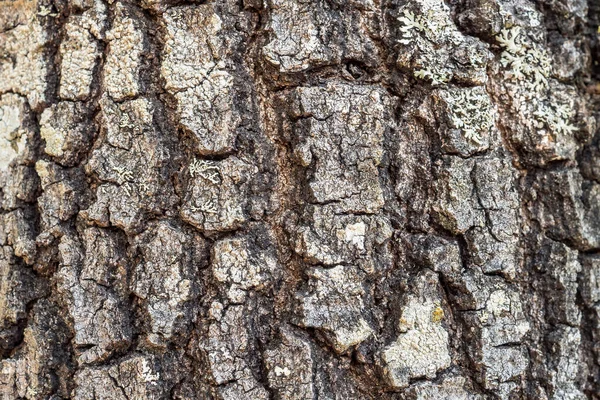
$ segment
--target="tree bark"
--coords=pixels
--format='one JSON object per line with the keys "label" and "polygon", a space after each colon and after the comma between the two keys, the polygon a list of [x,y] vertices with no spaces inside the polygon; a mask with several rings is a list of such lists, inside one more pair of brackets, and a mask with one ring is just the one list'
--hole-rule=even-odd
{"label": "tree bark", "polygon": [[600,399],[600,137],[595,126],[598,107],[598,29],[600,2],[577,0],[225,0],[203,1],[151,0],[1,0],[0,7],[0,399],[222,399],[226,400],[401,399]]}

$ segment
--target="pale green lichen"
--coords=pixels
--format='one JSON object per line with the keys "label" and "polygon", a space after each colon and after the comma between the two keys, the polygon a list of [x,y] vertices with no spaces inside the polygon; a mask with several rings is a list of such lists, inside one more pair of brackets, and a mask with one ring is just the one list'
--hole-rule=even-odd
{"label": "pale green lichen", "polygon": [[551,131],[561,135],[570,135],[579,129],[568,121],[574,116],[575,111],[573,109],[572,105],[562,104],[557,104],[547,105],[543,103],[538,103],[536,111],[533,113],[536,119],[539,123],[537,127],[542,128],[546,126],[551,129]]}
{"label": "pale green lichen", "polygon": [[399,53],[397,62],[400,67],[411,70],[415,78],[430,81],[433,86],[437,86],[445,84],[455,77],[476,84],[482,84],[487,78],[485,68],[489,54],[482,43],[467,37],[460,32],[454,23],[451,10],[445,2],[440,0],[421,0],[411,2],[401,9],[398,16],[400,37],[397,42],[405,46]]}
{"label": "pale green lichen", "polygon": [[444,91],[442,97],[448,105],[450,109],[450,120],[453,127],[460,130],[466,139],[480,145],[482,138],[482,133],[488,133],[493,126],[494,122],[492,104],[484,89],[480,88],[474,88],[470,89],[462,89],[450,91]]}
{"label": "pale green lichen", "polygon": [[197,176],[209,181],[214,184],[219,184],[220,180],[219,169],[213,162],[205,160],[196,159],[192,161],[189,167],[189,172],[191,177],[194,178]]}
{"label": "pale green lichen", "polygon": [[446,71],[441,70],[434,67],[430,67],[421,69],[414,72],[414,77],[425,80],[430,80],[432,85],[436,86],[447,83],[450,79]]}
{"label": "pale green lichen", "polygon": [[402,39],[398,41],[404,44],[410,44],[416,35],[415,30],[419,32],[423,32],[426,28],[423,19],[420,15],[416,17],[413,12],[408,10],[404,10],[403,17],[398,17],[398,20],[404,24],[400,29],[403,35]]}
{"label": "pale green lichen", "polygon": [[405,9],[402,16],[398,17],[398,21],[402,23],[400,30],[402,33],[402,38],[398,41],[406,46],[413,43],[417,46],[423,55],[426,66],[414,71],[414,76],[419,79],[431,81],[432,86],[436,86],[447,83],[450,79],[450,72],[441,66],[435,65],[434,61],[429,54],[432,49],[428,48],[436,42],[440,36],[445,36],[452,35],[450,21],[444,13],[441,13],[436,9],[445,5],[436,3],[431,5],[428,10],[427,17],[423,15],[416,15],[412,11]]}
{"label": "pale green lichen", "polygon": [[190,210],[193,212],[200,212],[205,213],[214,214],[218,213],[218,210],[213,199],[211,198],[203,202],[201,206],[196,203],[195,205],[190,206]]}
{"label": "pale green lichen", "polygon": [[501,33],[495,38],[504,49],[501,55],[500,63],[504,67],[508,69],[507,74],[508,78],[515,81],[520,81],[530,93],[530,97],[533,97],[535,93],[541,92],[548,88],[548,78],[551,72],[551,64],[550,59],[546,51],[540,48],[533,43],[527,43],[519,27],[513,27],[509,29],[502,29]]}

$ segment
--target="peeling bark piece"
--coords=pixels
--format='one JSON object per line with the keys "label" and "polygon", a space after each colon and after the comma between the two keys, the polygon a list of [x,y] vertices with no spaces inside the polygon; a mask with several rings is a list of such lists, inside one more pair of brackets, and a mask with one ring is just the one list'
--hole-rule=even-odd
{"label": "peeling bark piece", "polygon": [[91,140],[95,132],[95,125],[89,122],[92,118],[89,112],[84,106],[79,103],[69,102],[64,101],[53,105],[45,110],[42,114],[40,120],[40,135],[45,141],[45,152],[56,160],[60,164],[66,166],[72,166],[77,164],[81,160],[83,155],[91,146]]}
{"label": "peeling bark piece", "polygon": [[79,363],[86,364],[105,360],[115,352],[128,347],[131,341],[131,327],[129,319],[126,294],[118,283],[124,280],[127,274],[117,238],[110,232],[96,228],[89,228],[84,231],[85,249],[73,238],[63,235],[59,247],[59,252],[62,260],[60,269],[57,273],[59,282],[59,292],[65,301],[74,324],[73,326],[75,335],[73,339],[75,346],[81,348],[78,358]]}
{"label": "peeling bark piece", "polygon": [[150,327],[147,338],[148,342],[155,346],[164,347],[170,342],[185,334],[195,317],[194,301],[199,295],[199,282],[198,271],[205,263],[204,240],[198,235],[192,235],[185,232],[168,222],[160,222],[150,228],[136,239],[143,256],[144,261],[136,267],[133,284],[133,292],[144,301],[144,307],[150,318]]}
{"label": "peeling bark piece", "polygon": [[[40,110],[46,101],[46,95],[48,66],[44,56],[44,52],[49,40],[48,36],[38,19],[32,15],[25,23],[16,25],[13,29],[0,31],[0,53],[5,57],[9,57],[13,61],[0,63],[0,93],[12,92],[27,97],[29,105],[33,110]],[[5,13],[1,10],[0,14]]]}
{"label": "peeling bark piece", "polygon": [[321,1],[309,3],[296,0],[276,0],[271,3],[270,18],[268,26],[273,33],[273,38],[263,49],[263,54],[267,61],[278,67],[281,72],[299,72],[309,68],[331,63],[335,60],[340,58],[341,49],[336,43],[332,43],[335,20],[331,10],[325,10]]}
{"label": "peeling bark piece", "polygon": [[566,326],[560,326],[548,336],[548,340],[550,348],[550,359],[548,363],[549,367],[550,393],[552,399],[561,399],[584,400],[589,398],[579,389],[583,387],[584,377],[587,372],[586,365],[583,361],[583,349],[581,341],[581,334],[578,328]]}
{"label": "peeling bark piece", "polygon": [[22,398],[31,399],[51,398],[53,394],[60,393],[66,385],[66,377],[63,372],[68,363],[69,355],[65,350],[69,342],[69,335],[65,321],[61,319],[57,305],[46,299],[41,299],[32,306],[27,326],[24,331],[22,345],[11,358],[2,360],[0,370],[0,397],[4,399]]}
{"label": "peeling bark piece", "polygon": [[582,266],[578,260],[579,254],[562,243],[545,238],[540,243],[539,248],[532,261],[534,269],[542,273],[531,285],[538,291],[544,293],[545,315],[546,322],[552,324],[564,324],[574,326],[581,324],[581,311],[577,303],[577,296],[579,291],[578,276],[582,271]]}
{"label": "peeling bark piece", "polygon": [[0,221],[4,224],[4,232],[7,238],[7,243],[13,247],[14,255],[23,259],[29,265],[33,264],[36,255],[35,232],[35,227],[33,223],[33,219],[32,210],[17,209],[0,217]]}
{"label": "peeling bark piece", "polygon": [[446,377],[441,383],[423,382],[416,383],[406,390],[407,398],[409,400],[438,400],[442,399],[455,400],[483,400],[484,396],[476,393],[472,386],[466,378],[458,376],[456,377]]}
{"label": "peeling bark piece", "polygon": [[177,110],[180,126],[191,133],[197,139],[197,151],[203,155],[223,154],[231,152],[235,148],[236,128],[242,120],[233,106],[235,95],[234,78],[230,70],[226,40],[221,32],[223,28],[222,20],[215,10],[212,3],[198,6],[172,7],[165,12],[166,36],[161,73],[166,82],[165,89],[177,99]]}
{"label": "peeling bark piece", "polygon": [[106,16],[106,7],[102,1],[96,0],[93,7],[80,15],[71,16],[65,27],[66,35],[58,50],[62,60],[61,67],[61,76],[59,94],[62,99],[69,100],[87,100],[91,93],[91,87],[96,66],[102,54],[99,47],[99,39],[103,39],[103,33]]}
{"label": "peeling bark piece", "polygon": [[459,234],[465,232],[474,226],[485,226],[485,221],[484,214],[478,205],[474,185],[470,175],[476,161],[469,159],[464,159],[457,157],[449,156],[445,156],[436,168],[436,179],[434,184],[434,188],[438,194],[437,201],[432,205],[433,213],[438,223],[444,228],[455,234]]}
{"label": "peeling bark piece", "polygon": [[24,266],[15,258],[11,247],[4,245],[0,249],[0,355],[3,355],[14,348],[22,337],[22,328],[19,328],[19,324],[27,317],[27,304],[43,295],[45,291],[42,281],[36,277],[32,270]]}
{"label": "peeling bark piece", "polygon": [[[239,229],[248,218],[248,192],[250,183],[257,171],[256,167],[232,155],[223,161],[194,160],[190,166],[189,172],[192,179],[186,192],[180,214],[182,219],[201,230],[209,232],[229,231]],[[208,171],[195,173],[192,167],[195,163],[200,168],[207,167]]]}
{"label": "peeling bark piece", "polygon": [[163,399],[167,396],[169,389],[162,378],[160,361],[156,357],[149,355],[134,355],[120,361],[112,367],[86,368],[81,369],[75,377],[76,388],[73,393],[73,400],[122,400],[141,399],[156,400]]}
{"label": "peeling bark piece", "polygon": [[311,264],[333,266],[340,264],[350,264],[357,265],[366,272],[370,273],[384,269],[392,263],[390,250],[387,245],[393,233],[390,221],[382,216],[363,216],[341,215],[335,213],[334,207],[327,205],[325,206],[307,206],[302,223],[296,233],[295,251]]}
{"label": "peeling bark piece", "polygon": [[226,285],[226,295],[232,303],[243,303],[249,290],[261,291],[270,286],[273,275],[277,273],[278,265],[274,248],[261,249],[251,238],[243,237],[234,238],[221,240],[215,243],[212,249],[212,271],[216,280]]}
{"label": "peeling bark piece", "polygon": [[492,57],[486,44],[472,37],[463,35],[454,23],[451,8],[441,0],[416,0],[410,2],[400,10],[398,17],[399,24],[398,41],[402,46],[397,59],[397,65],[402,68],[410,69],[416,78],[423,79],[430,82],[434,86],[445,84],[453,79],[472,85],[482,85],[487,81],[486,67],[488,62]]}
{"label": "peeling bark piece", "polygon": [[111,29],[105,34],[108,41],[108,53],[104,68],[105,74],[104,80],[107,92],[114,101],[121,101],[127,98],[131,98],[140,94],[140,87],[139,76],[141,68],[141,58],[144,52],[144,36],[136,19],[132,18],[129,11],[122,3],[118,2],[115,7],[115,17],[113,21]]}
{"label": "peeling bark piece", "polygon": [[253,375],[245,359],[248,355],[250,335],[248,331],[247,314],[245,307],[241,305],[231,305],[209,326],[207,341],[201,345],[207,353],[210,371],[213,379],[216,384],[221,386],[218,391],[225,400],[234,400],[244,398],[246,392],[252,399],[265,400],[269,398],[268,393]]}
{"label": "peeling bark piece", "polygon": [[580,250],[588,250],[600,247],[600,215],[598,211],[598,199],[600,199],[600,186],[596,184],[584,185],[582,177],[576,170],[540,171],[530,179],[531,191],[529,198],[528,208],[533,217],[547,232],[548,236],[556,240],[563,240]]}
{"label": "peeling bark piece", "polygon": [[321,330],[336,352],[340,354],[368,339],[372,335],[373,331],[365,317],[365,306],[364,301],[365,291],[363,287],[363,274],[354,266],[337,266],[331,269],[317,268],[310,268],[307,272],[309,279],[306,289],[296,294],[300,317],[298,323],[301,327],[314,328]]}
{"label": "peeling bark piece", "polygon": [[299,163],[304,167],[310,167],[315,172],[308,176],[311,195],[316,203],[334,203],[338,212],[352,212],[375,213],[381,209],[384,202],[382,190],[379,181],[379,167],[383,154],[383,138],[386,131],[392,127],[392,102],[383,89],[373,86],[360,86],[337,83],[330,83],[321,87],[305,87],[296,89],[293,95],[294,103],[291,117],[297,121],[294,125],[294,153]]}
{"label": "peeling bark piece", "polygon": [[313,356],[310,342],[293,333],[289,328],[285,327],[280,330],[280,341],[265,352],[265,361],[268,374],[269,386],[276,391],[277,395],[283,400],[310,400],[314,399],[316,393],[313,382]]}
{"label": "peeling bark piece", "polygon": [[436,274],[430,272],[421,275],[417,280],[414,295],[409,295],[406,304],[402,310],[402,315],[398,325],[399,334],[395,341],[383,350],[381,355],[384,365],[384,370],[392,388],[403,388],[408,386],[411,379],[425,377],[433,380],[438,372],[449,367],[451,362],[449,348],[449,334],[442,325],[444,312],[441,306],[441,302],[439,282]]}

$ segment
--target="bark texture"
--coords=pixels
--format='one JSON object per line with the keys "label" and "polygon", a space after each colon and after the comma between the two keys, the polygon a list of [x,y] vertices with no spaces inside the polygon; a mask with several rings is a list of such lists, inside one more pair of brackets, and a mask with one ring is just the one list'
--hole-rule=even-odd
{"label": "bark texture", "polygon": [[600,398],[600,135],[595,127],[598,109],[598,24],[600,4],[594,0],[302,0],[0,0],[0,400],[28,399],[127,400],[183,399],[190,400],[540,399],[571,400]]}

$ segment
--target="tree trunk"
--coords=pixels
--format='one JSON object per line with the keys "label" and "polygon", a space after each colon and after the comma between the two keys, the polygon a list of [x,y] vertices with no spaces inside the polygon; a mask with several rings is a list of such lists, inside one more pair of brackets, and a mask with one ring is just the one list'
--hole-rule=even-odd
{"label": "tree trunk", "polygon": [[340,399],[599,399],[600,395],[600,136],[596,131],[598,100],[597,33],[600,5],[596,0],[455,0],[225,0],[203,1],[151,0],[1,0],[0,13],[0,399],[162,399],[287,400]]}

